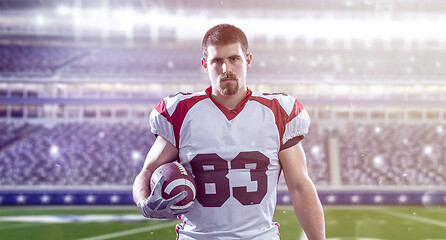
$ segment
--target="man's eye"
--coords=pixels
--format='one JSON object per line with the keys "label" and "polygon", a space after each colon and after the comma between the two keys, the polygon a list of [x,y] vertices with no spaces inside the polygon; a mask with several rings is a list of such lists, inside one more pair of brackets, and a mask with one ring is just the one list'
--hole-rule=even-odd
{"label": "man's eye", "polygon": [[221,60],[217,59],[215,60],[213,60],[212,63],[217,64],[221,62]]}

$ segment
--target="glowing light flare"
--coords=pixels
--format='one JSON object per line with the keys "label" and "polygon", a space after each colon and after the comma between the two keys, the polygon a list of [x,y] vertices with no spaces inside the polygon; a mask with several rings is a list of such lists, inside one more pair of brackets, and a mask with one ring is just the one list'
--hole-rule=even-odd
{"label": "glowing light flare", "polygon": [[57,145],[53,145],[49,148],[49,152],[52,157],[58,157],[59,155],[59,146]]}
{"label": "glowing light flare", "polygon": [[79,27],[82,26],[85,21],[83,20],[82,13],[81,9],[77,8],[74,8],[72,11],[73,19],[73,23],[75,27]]}
{"label": "glowing light flare", "polygon": [[439,134],[443,134],[444,128],[443,130],[443,126],[440,126],[440,125],[436,127],[436,132]]}
{"label": "glowing light flare", "polygon": [[335,203],[337,199],[338,198],[334,195],[330,195],[327,197],[327,201],[330,203]]}
{"label": "glowing light flare", "polygon": [[62,6],[58,6],[56,9],[56,13],[59,15],[71,15],[72,13],[72,9],[71,9],[66,6],[60,5]]}
{"label": "glowing light flare", "polygon": [[102,131],[101,130],[98,134],[99,139],[100,138],[104,138],[105,137],[105,133]]}
{"label": "glowing light flare", "polygon": [[425,204],[429,204],[430,203],[432,199],[431,200],[431,196],[427,195],[423,195],[421,201],[422,199],[422,203]]}
{"label": "glowing light flare", "polygon": [[347,94],[351,92],[350,86],[346,85],[336,85],[338,86],[334,86],[333,91],[335,95],[349,95]]}
{"label": "glowing light flare", "polygon": [[35,20],[37,25],[39,26],[43,26],[45,23],[45,17],[41,15],[37,15],[39,16],[36,16],[36,20]]}
{"label": "glowing light flare", "polygon": [[138,161],[142,159],[142,156],[140,152],[135,150],[133,150],[131,156],[133,161]]}
{"label": "glowing light flare", "polygon": [[361,197],[357,195],[353,195],[351,198],[351,202],[354,203],[359,203],[361,199]]}
{"label": "glowing light flare", "polygon": [[398,198],[398,201],[401,203],[406,203],[408,200],[408,196],[404,195],[400,195]]}
{"label": "glowing light flare", "polygon": [[73,22],[74,26],[84,28],[104,30],[113,30],[123,31],[130,34],[132,33],[133,26],[140,23],[145,18],[136,11],[129,9],[110,11],[107,6],[97,9],[88,9],[76,7],[70,8],[66,6],[61,5],[55,10],[58,15],[71,15]]}
{"label": "glowing light flare", "polygon": [[117,195],[112,195],[110,198],[110,202],[113,203],[118,203],[120,199],[121,198]]}
{"label": "glowing light flare", "polygon": [[382,85],[371,85],[369,88],[370,94],[373,95],[383,95],[385,92],[385,87]]}
{"label": "glowing light flare", "polygon": [[[247,36],[253,36],[267,32],[270,37],[280,36],[288,40],[303,36],[309,39],[325,38],[330,39],[393,39],[398,38],[410,40],[435,39],[446,39],[446,31],[437,31],[446,25],[446,17],[440,17],[435,19],[427,18],[420,18],[397,20],[385,17],[368,18],[363,20],[342,18],[336,19],[332,17],[319,18],[306,13],[303,18],[279,18],[265,17],[261,18],[232,16],[214,17],[207,12],[203,11],[192,16],[181,11],[174,15],[159,8],[151,8],[144,14],[132,9],[110,11],[106,8],[96,10],[90,9],[69,8],[65,6],[59,6],[55,11],[61,15],[72,15],[75,23],[86,27],[92,27],[96,25],[107,28],[132,29],[135,24],[147,24],[156,29],[163,26],[176,28],[182,38],[195,38],[200,35],[211,26],[223,22],[228,22],[229,18],[231,23],[245,29]],[[86,17],[83,22],[81,16]]]}
{"label": "glowing light flare", "polygon": [[48,195],[46,194],[42,196],[41,197],[40,199],[42,203],[49,203],[51,199],[52,198]]}
{"label": "glowing light flare", "polygon": [[91,195],[86,196],[85,201],[86,199],[87,203],[91,203],[90,204],[95,202],[96,201],[96,197],[95,196],[90,194]]}
{"label": "glowing light flare", "polygon": [[165,14],[151,11],[150,13],[146,14],[144,18],[146,23],[148,23],[152,25],[165,26],[173,26],[180,22],[182,18],[180,16],[179,18],[168,14]]}
{"label": "glowing light flare", "polygon": [[428,145],[424,146],[423,150],[424,154],[429,155],[431,155],[433,152],[433,150],[432,146]]}
{"label": "glowing light flare", "polygon": [[67,203],[72,203],[73,201],[73,196],[71,195],[65,195],[64,198],[64,202]]}
{"label": "glowing light flare", "polygon": [[[247,34],[263,33],[267,32],[271,35],[276,35],[294,38],[298,36],[303,36],[313,39],[319,38],[338,39],[349,39],[353,38],[364,39],[373,39],[377,38],[386,39],[402,38],[414,40],[412,39],[446,38],[446,32],[440,32],[435,29],[441,29],[442,24],[446,24],[446,18],[433,21],[428,19],[404,20],[399,21],[388,19],[368,19],[364,20],[350,19],[334,19],[330,18],[322,19],[311,18],[309,17],[302,19],[274,19],[270,18],[258,19],[244,19],[233,17],[230,22],[247,29]],[[218,22],[226,19],[216,19],[219,20],[210,22]]]}
{"label": "glowing light flare", "polygon": [[381,133],[382,129],[380,126],[376,126],[374,129],[374,132],[377,134]]}
{"label": "glowing light flare", "polygon": [[377,168],[381,168],[384,164],[384,158],[380,155],[378,155],[374,157],[373,160],[373,165]]}
{"label": "glowing light flare", "polygon": [[382,203],[384,198],[382,198],[384,197],[380,195],[376,195],[374,198],[374,202],[377,203]]}
{"label": "glowing light flare", "polygon": [[137,13],[127,9],[128,10],[117,10],[113,12],[112,12],[111,16],[116,20],[119,20],[116,22],[120,22],[123,24],[128,25],[132,25],[135,21],[137,18]]}
{"label": "glowing light flare", "polygon": [[320,147],[318,146],[313,146],[311,150],[311,153],[314,155],[318,155],[320,152]]}
{"label": "glowing light flare", "polygon": [[409,142],[408,138],[404,138],[403,137],[402,142],[404,145],[408,145],[409,143]]}

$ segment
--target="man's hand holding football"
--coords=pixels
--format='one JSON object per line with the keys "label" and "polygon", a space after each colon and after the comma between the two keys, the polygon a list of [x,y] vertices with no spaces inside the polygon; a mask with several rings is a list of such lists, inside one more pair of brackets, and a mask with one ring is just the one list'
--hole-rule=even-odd
{"label": "man's hand holding football", "polygon": [[184,191],[169,199],[164,199],[162,196],[162,186],[165,180],[163,175],[156,184],[148,198],[138,203],[138,207],[142,215],[147,218],[163,219],[167,219],[172,218],[187,212],[192,208],[194,202],[190,202],[190,203],[183,206],[176,206],[176,204],[185,198],[189,194],[185,191]]}

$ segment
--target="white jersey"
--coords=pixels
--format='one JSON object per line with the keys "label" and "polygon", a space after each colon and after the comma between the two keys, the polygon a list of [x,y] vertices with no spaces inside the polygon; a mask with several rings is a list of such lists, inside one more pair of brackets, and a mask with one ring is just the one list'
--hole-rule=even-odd
{"label": "white jersey", "polygon": [[152,112],[150,118],[151,132],[165,138],[179,149],[179,160],[194,176],[197,188],[196,201],[191,211],[179,217],[184,222],[177,226],[178,239],[183,240],[239,239],[262,240],[280,239],[278,225],[272,221],[276,205],[277,184],[281,168],[278,157],[278,152],[299,142],[308,131],[310,120],[307,112],[297,100],[284,94],[270,94],[252,93],[248,88],[248,94],[235,110],[229,110],[211,99],[211,86],[205,92],[195,93],[180,93],[164,98]]}

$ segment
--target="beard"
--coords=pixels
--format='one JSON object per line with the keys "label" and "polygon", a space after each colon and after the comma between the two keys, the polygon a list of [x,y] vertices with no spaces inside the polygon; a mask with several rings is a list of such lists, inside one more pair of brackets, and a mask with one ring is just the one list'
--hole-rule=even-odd
{"label": "beard", "polygon": [[[232,73],[231,73],[223,75],[219,78],[220,88],[220,93],[225,96],[231,96],[237,94],[239,90],[239,80],[238,76]],[[224,81],[224,79],[235,79],[231,81]]]}

